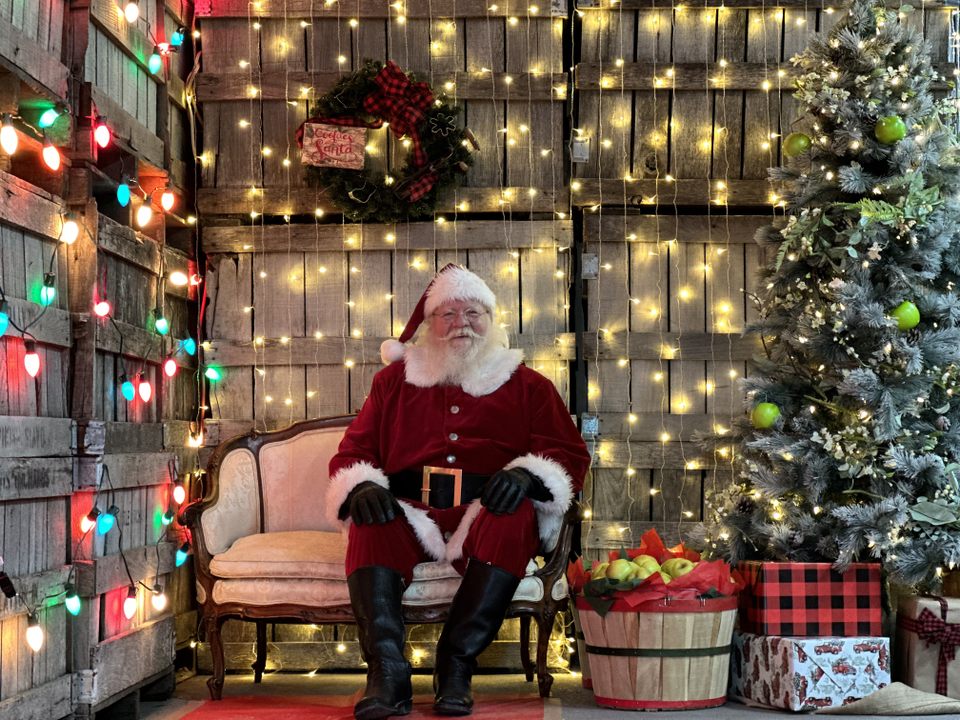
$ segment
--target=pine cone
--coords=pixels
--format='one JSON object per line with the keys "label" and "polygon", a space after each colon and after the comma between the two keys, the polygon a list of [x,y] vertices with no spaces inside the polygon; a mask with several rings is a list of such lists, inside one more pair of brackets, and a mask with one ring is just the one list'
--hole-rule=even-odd
{"label": "pine cone", "polygon": [[752,498],[746,497],[739,500],[736,505],[736,510],[740,513],[745,515],[750,514],[756,509],[756,504]]}
{"label": "pine cone", "polygon": [[935,424],[938,429],[945,432],[949,430],[951,426],[950,420],[945,416],[940,415],[935,421]]}

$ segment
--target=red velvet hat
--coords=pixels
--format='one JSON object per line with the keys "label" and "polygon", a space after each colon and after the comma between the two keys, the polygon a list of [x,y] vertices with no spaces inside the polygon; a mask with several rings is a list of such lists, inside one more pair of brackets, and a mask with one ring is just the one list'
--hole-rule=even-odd
{"label": "red velvet hat", "polygon": [[495,295],[481,278],[462,266],[451,263],[441,269],[431,281],[419,300],[399,338],[385,340],[381,345],[381,358],[386,365],[404,358],[405,345],[414,335],[427,316],[433,313],[443,303],[455,300],[476,300],[483,304],[488,311],[492,312],[496,303]]}

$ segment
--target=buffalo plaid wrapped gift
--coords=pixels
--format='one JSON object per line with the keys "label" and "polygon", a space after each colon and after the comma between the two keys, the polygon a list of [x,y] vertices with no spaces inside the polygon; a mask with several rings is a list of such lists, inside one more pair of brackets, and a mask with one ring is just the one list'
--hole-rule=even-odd
{"label": "buffalo plaid wrapped gift", "polygon": [[960,662],[957,658],[957,651],[960,646],[960,598],[951,598],[921,596],[905,598],[901,601],[897,619],[897,679],[919,690],[960,699]]}
{"label": "buffalo plaid wrapped gift", "polygon": [[789,637],[860,636],[882,636],[880,565],[871,563],[853,563],[843,575],[833,569],[829,563],[799,563],[747,561],[739,564],[736,568],[745,585],[740,594],[740,632]]}

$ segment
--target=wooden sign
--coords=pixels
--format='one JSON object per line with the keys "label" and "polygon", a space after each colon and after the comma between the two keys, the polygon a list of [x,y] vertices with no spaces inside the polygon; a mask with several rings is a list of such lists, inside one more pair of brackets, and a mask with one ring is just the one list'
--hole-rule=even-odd
{"label": "wooden sign", "polygon": [[305,165],[361,170],[364,165],[364,151],[366,143],[366,128],[314,123],[305,123],[304,128],[301,162]]}

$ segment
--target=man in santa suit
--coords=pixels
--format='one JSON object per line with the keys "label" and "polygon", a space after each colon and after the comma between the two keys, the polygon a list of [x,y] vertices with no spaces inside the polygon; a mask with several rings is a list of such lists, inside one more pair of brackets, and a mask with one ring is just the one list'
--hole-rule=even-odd
{"label": "man in santa suit", "polygon": [[400,600],[418,562],[449,560],[463,577],[436,649],[434,712],[445,715],[470,715],[473,703],[470,687],[477,656],[494,640],[530,558],[555,546],[563,516],[582,484],[591,459],[564,403],[549,380],[522,364],[522,351],[509,349],[505,331],[494,321],[495,295],[479,277],[461,266],[448,265],[432,280],[399,339],[386,341],[380,351],[387,366],[374,377],[370,393],[330,463],[331,482],[326,506],[349,526],[346,572],[362,653],[368,665],[366,692],[353,710],[357,720],[372,720],[411,712],[411,668],[402,655],[405,637]]}

